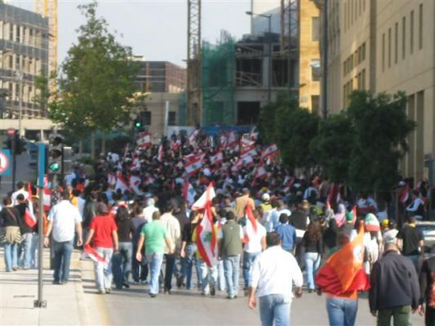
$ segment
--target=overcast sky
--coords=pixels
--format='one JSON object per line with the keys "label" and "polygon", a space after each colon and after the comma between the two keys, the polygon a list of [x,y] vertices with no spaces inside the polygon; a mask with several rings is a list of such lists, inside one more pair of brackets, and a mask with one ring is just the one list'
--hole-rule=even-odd
{"label": "overcast sky", "polygon": [[[158,60],[169,61],[185,66],[183,62],[186,58],[187,38],[187,0],[99,0],[98,14],[105,17],[112,31],[116,31],[122,36],[121,43],[132,47],[134,54],[144,55],[146,60]],[[203,40],[214,41],[219,38],[221,29],[225,29],[238,38],[250,32],[250,18],[244,12],[251,10],[251,0],[202,0],[203,9],[202,28]],[[90,2],[82,0],[59,0],[59,60],[62,61],[72,43],[76,42],[76,28],[84,22],[76,5]],[[33,10],[33,0],[12,0],[8,3],[24,8]]]}

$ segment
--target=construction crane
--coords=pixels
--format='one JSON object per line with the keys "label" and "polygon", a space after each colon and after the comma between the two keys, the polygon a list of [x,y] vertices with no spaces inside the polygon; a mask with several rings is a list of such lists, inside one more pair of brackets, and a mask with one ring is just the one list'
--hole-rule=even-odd
{"label": "construction crane", "polygon": [[187,108],[186,106],[188,125],[195,126],[201,123],[202,104],[201,79],[201,58],[202,54],[201,45],[201,0],[188,0],[188,21],[187,32],[188,36],[187,53]]}
{"label": "construction crane", "polygon": [[[56,71],[58,62],[58,0],[34,0],[35,11],[43,16],[43,17],[48,18],[49,24],[49,33],[48,37],[49,41],[49,76],[51,76],[52,72]],[[50,84],[50,88],[53,92],[56,87],[55,78]]]}

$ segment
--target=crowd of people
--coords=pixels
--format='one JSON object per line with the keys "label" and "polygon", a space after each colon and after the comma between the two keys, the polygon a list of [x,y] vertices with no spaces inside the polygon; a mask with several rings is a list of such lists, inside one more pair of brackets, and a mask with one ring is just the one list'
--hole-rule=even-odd
{"label": "crowd of people", "polygon": [[[36,267],[37,225],[33,218],[41,208],[44,212],[44,245],[54,247],[54,283],[60,285],[69,282],[69,264],[74,247],[83,248],[84,254],[94,260],[96,285],[99,293],[106,294],[115,289],[128,289],[133,284],[147,284],[149,296],[154,299],[160,292],[171,294],[173,286],[193,291],[195,287],[205,296],[215,296],[218,291],[225,292],[230,301],[242,294],[248,297],[249,308],[256,308],[258,297],[262,325],[290,325],[290,307],[293,296],[300,297],[304,283],[308,293],[327,293],[327,309],[330,325],[355,325],[360,290],[353,286],[360,276],[351,274],[347,287],[337,290],[320,279],[319,271],[331,262],[333,257],[361,239],[363,246],[361,264],[368,284],[370,311],[377,316],[379,325],[389,325],[392,317],[397,325],[407,325],[411,311],[425,313],[426,325],[435,325],[435,258],[425,259],[424,237],[415,222],[430,217],[429,194],[426,183],[415,184],[409,179],[398,184],[397,206],[392,194],[376,199],[368,193],[356,194],[346,187],[330,183],[319,173],[297,176],[281,163],[276,145],[259,145],[254,133],[241,137],[234,132],[223,133],[211,138],[198,129],[188,137],[181,135],[163,138],[159,145],[152,145],[148,134],[139,134],[136,143],[128,146],[121,152],[101,155],[92,170],[78,164],[65,177],[61,185],[51,185],[52,190],[39,194],[53,203],[40,208],[30,186],[20,181],[17,191],[6,197],[0,214],[7,272]],[[343,263],[344,268],[355,265],[356,257],[350,255]],[[243,291],[239,290],[240,268],[243,281]]]}

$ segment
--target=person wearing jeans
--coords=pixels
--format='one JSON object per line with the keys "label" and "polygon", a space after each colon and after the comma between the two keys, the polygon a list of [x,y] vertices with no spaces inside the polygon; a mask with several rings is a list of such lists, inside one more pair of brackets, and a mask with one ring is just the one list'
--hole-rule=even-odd
{"label": "person wearing jeans", "polygon": [[146,251],[146,258],[149,264],[150,272],[150,280],[149,295],[153,298],[155,298],[159,292],[159,279],[163,258],[165,244],[169,249],[168,253],[170,254],[174,252],[174,245],[172,244],[165,227],[160,221],[160,211],[155,211],[152,216],[153,221],[144,225],[140,234],[136,254],[136,258],[139,262],[143,260],[142,250],[145,243]]}
{"label": "person wearing jeans", "polygon": [[243,231],[240,225],[235,222],[235,213],[229,210],[226,215],[227,222],[219,231],[219,257],[223,258],[223,263],[227,289],[228,299],[233,299],[237,297],[239,286],[239,279],[240,257],[242,253],[242,240],[244,237]]}
{"label": "person wearing jeans", "polygon": [[[190,220],[189,223],[185,224],[182,231],[182,243],[180,255],[182,260],[182,271],[180,275],[177,280],[177,286],[179,287],[183,286],[184,278],[186,278],[186,289],[192,289],[192,271],[194,263],[195,255],[197,251],[197,247],[196,243],[192,240],[194,231],[200,220],[200,216],[197,211],[193,211],[190,216]],[[198,280],[200,274],[197,272]]]}
{"label": "person wearing jeans", "polygon": [[21,221],[20,231],[21,233],[21,245],[19,251],[20,252],[19,257],[19,264],[22,268],[26,270],[30,268],[31,262],[31,250],[33,234],[33,229],[34,225],[31,226],[27,223],[32,223],[25,218],[28,205],[33,205],[32,202],[27,202],[27,201],[23,194],[18,194],[16,198],[18,204],[15,207],[19,213],[19,217]]}
{"label": "person wearing jeans", "polygon": [[[101,202],[97,206],[97,216],[94,217],[89,226],[89,230],[85,245],[85,251],[92,252],[92,247],[95,258],[95,277],[98,293],[103,294],[111,292],[112,278],[112,268],[111,261],[113,253],[119,249],[118,240],[117,226],[114,220],[110,214],[107,206]],[[88,247],[92,243],[91,248]]]}
{"label": "person wearing jeans", "polygon": [[129,289],[129,276],[131,271],[132,261],[132,253],[133,249],[132,238],[135,232],[135,228],[130,217],[128,209],[124,206],[120,206],[117,210],[115,220],[118,230],[119,251],[113,256],[113,271],[115,279],[116,287],[118,289],[122,289],[123,286]]}
{"label": "person wearing jeans", "polygon": [[332,326],[354,326],[356,319],[358,307],[358,300],[352,297],[348,298],[342,297],[328,297],[326,303],[329,320],[329,324]]}
{"label": "person wearing jeans", "polygon": [[58,284],[67,283],[69,279],[70,262],[73,249],[73,240],[62,242],[58,242],[54,240],[53,242],[54,262],[54,283]]}
{"label": "person wearing jeans", "polygon": [[251,274],[251,282],[248,305],[250,309],[255,309],[257,305],[257,295],[259,298],[260,317],[262,326],[290,326],[290,309],[293,296],[292,287],[294,283],[296,290],[295,295],[299,298],[302,294],[303,276],[296,260],[292,254],[284,250],[281,246],[281,240],[277,232],[270,232],[266,237],[267,249],[260,254],[253,264]]}
{"label": "person wearing jeans", "polygon": [[10,272],[13,270],[17,270],[18,261],[18,250],[21,239],[20,228],[21,224],[21,220],[19,218],[19,213],[16,208],[12,207],[12,201],[11,197],[6,197],[3,201],[4,206],[0,213],[0,221],[2,225],[4,234],[4,257],[6,269],[6,272]]}
{"label": "person wearing jeans", "polygon": [[31,267],[31,265],[32,257],[31,252],[33,240],[33,234],[31,233],[26,233],[22,235],[21,249],[22,251],[22,260],[21,265],[25,271]]}
{"label": "person wearing jeans", "polygon": [[66,190],[62,195],[63,199],[51,209],[47,219],[49,221],[44,239],[44,245],[48,246],[50,242],[50,236],[52,233],[55,269],[54,274],[54,284],[62,284],[62,282],[68,282],[69,277],[70,261],[73,248],[73,243],[76,230],[77,232],[77,245],[79,248],[82,244],[82,228],[81,224],[82,220],[79,210],[68,200],[69,196],[68,190]]}
{"label": "person wearing jeans", "polygon": [[13,270],[17,270],[18,264],[18,253],[19,243],[17,242],[11,242],[13,243],[6,242],[4,245],[4,256],[6,268],[6,272],[10,272]]}
{"label": "person wearing jeans", "polygon": [[315,288],[314,279],[315,275],[320,264],[323,245],[322,240],[322,235],[320,226],[318,222],[312,222],[308,227],[303,237],[301,244],[304,252],[305,252],[304,257],[305,264],[307,276],[307,287],[309,293],[313,292]]}

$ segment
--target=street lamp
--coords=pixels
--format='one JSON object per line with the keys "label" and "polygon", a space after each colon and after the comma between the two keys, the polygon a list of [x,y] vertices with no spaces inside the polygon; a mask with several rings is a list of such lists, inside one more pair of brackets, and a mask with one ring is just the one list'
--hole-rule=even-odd
{"label": "street lamp", "polygon": [[262,14],[256,14],[251,11],[247,11],[246,14],[250,16],[256,16],[266,18],[268,19],[268,51],[269,61],[268,66],[269,64],[268,71],[268,103],[272,102],[271,101],[271,97],[272,77],[272,43],[271,32],[272,28],[271,27],[271,23],[272,15]]}

